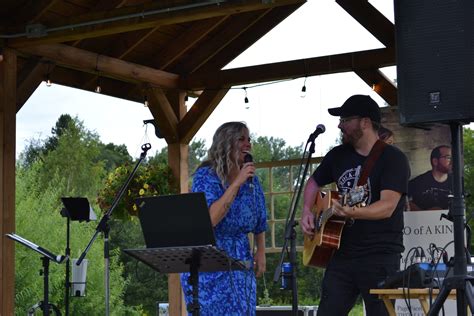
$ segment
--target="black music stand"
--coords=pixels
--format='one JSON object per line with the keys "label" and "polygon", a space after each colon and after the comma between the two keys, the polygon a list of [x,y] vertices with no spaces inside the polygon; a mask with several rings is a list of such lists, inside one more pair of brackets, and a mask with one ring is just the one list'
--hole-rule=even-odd
{"label": "black music stand", "polygon": [[200,308],[198,298],[198,293],[199,281],[198,272],[211,272],[220,271],[241,270],[246,269],[244,264],[236,260],[231,258],[224,252],[211,245],[205,246],[174,247],[143,249],[128,249],[122,250],[127,254],[144,263],[160,273],[177,273],[190,272],[190,283],[192,286],[192,293],[193,299],[192,303],[187,306],[187,310],[194,315],[199,315]]}
{"label": "black music stand", "polygon": [[43,268],[42,272],[44,284],[44,294],[43,301],[41,301],[34,306],[34,308],[38,307],[42,309],[44,315],[48,316],[50,315],[49,311],[51,307],[57,315],[61,315],[58,308],[54,305],[49,303],[49,262],[52,261],[59,264],[64,261],[65,257],[60,255],[55,255],[46,249],[39,246],[25,239],[20,236],[13,233],[9,233],[5,235],[13,240],[18,242],[23,245],[37,252],[43,256],[41,259],[43,263]]}
{"label": "black music stand", "polygon": [[242,270],[247,268],[240,262],[227,256],[225,252],[217,248],[208,208],[204,193],[200,192],[191,193],[138,198],[136,202],[139,209],[139,218],[147,249],[127,249],[122,251],[162,273],[177,273],[190,272],[189,282],[192,286],[193,302],[187,306],[188,311],[194,315],[199,315],[200,306],[198,300],[198,272],[206,272],[236,270]]}

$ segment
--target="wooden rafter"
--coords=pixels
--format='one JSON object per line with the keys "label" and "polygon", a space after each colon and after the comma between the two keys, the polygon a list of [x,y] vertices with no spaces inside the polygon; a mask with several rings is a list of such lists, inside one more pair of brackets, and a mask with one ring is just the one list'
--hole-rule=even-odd
{"label": "wooden rafter", "polygon": [[205,42],[200,44],[199,49],[192,53],[193,58],[187,58],[185,63],[181,63],[172,70],[181,73],[191,73],[195,71],[204,64],[216,54],[249,28],[252,25],[265,15],[268,11],[267,9],[266,11],[248,12],[243,13],[229,17],[225,22],[225,27],[220,28],[219,32],[215,34]]}
{"label": "wooden rafter", "polygon": [[29,63],[30,65],[25,66],[23,71],[18,76],[17,100],[16,104],[17,108],[17,112],[19,111],[43,80],[45,75],[48,71],[48,64],[34,61]]}
{"label": "wooden rafter", "polygon": [[393,106],[397,105],[397,89],[393,82],[389,79],[378,69],[366,69],[364,70],[361,69],[353,71],[363,80],[389,104]]}
{"label": "wooden rafter", "polygon": [[101,75],[119,79],[125,81],[139,83],[144,81],[157,86],[169,88],[176,88],[178,81],[178,75],[136,64],[131,63],[118,59],[93,53],[61,44],[53,44],[49,45],[43,45],[32,47],[21,48],[21,52],[33,55],[41,56],[62,66],[74,69],[79,69],[86,72],[95,73],[100,72]]}
{"label": "wooden rafter", "polygon": [[357,70],[392,66],[395,65],[395,50],[392,48],[378,49],[327,56],[260,65],[217,71],[213,73],[200,73],[192,74],[180,84],[181,88],[185,90],[200,90],[205,88],[210,89],[222,86],[232,86],[253,83],[264,82],[308,76],[323,75]]}
{"label": "wooden rafter", "polygon": [[149,102],[149,109],[153,116],[159,128],[161,133],[168,143],[174,143],[178,142],[179,138],[178,129],[178,118],[171,105],[166,95],[162,89],[156,88],[151,88],[147,90]]}
{"label": "wooden rafter", "polygon": [[29,23],[37,23],[49,9],[59,2],[61,0],[38,0],[34,1],[28,1],[28,5],[22,10],[20,10],[11,15],[11,21],[6,23],[14,25],[18,23],[26,24]]}
{"label": "wooden rafter", "polygon": [[389,20],[366,0],[337,0],[335,1],[376,38],[387,47],[393,47],[395,43],[395,32],[393,23]]}
{"label": "wooden rafter", "polygon": [[245,33],[236,38],[225,47],[221,49],[201,67],[199,68],[199,72],[214,72],[221,69],[238,56],[248,47],[249,47],[262,37],[265,34],[275,27],[279,22],[283,20],[296,10],[296,9],[302,5],[301,3],[283,7],[277,7],[272,9],[261,18],[250,26]]}
{"label": "wooden rafter", "polygon": [[221,87],[220,89],[210,90],[205,90],[196,101],[190,109],[179,123],[178,126],[180,138],[181,142],[188,144],[194,136],[210,115],[227,93],[230,87]]}
{"label": "wooden rafter", "polygon": [[174,38],[164,49],[156,53],[156,54],[152,59],[154,68],[165,70],[170,68],[176,63],[178,59],[186,53],[201,40],[216,28],[222,24],[229,16],[220,16],[213,18],[207,19],[203,21],[199,21],[192,25],[187,31],[182,33],[178,38]]}
{"label": "wooden rafter", "polygon": [[305,2],[302,0],[276,0],[269,2],[263,2],[260,0],[250,0],[242,2],[224,2],[217,5],[212,5],[177,11],[171,11],[163,10],[156,14],[144,16],[139,16],[108,23],[100,23],[107,19],[115,19],[125,17],[131,15],[139,15],[154,9],[154,5],[145,7],[143,6],[127,7],[106,11],[87,14],[73,18],[69,18],[55,23],[54,27],[64,27],[71,24],[98,23],[91,25],[65,29],[53,32],[44,37],[36,38],[30,38],[22,37],[10,39],[8,45],[14,48],[52,43],[58,43],[122,33],[165,25],[182,23],[200,20],[220,16],[224,16],[233,14],[270,8],[278,6]]}

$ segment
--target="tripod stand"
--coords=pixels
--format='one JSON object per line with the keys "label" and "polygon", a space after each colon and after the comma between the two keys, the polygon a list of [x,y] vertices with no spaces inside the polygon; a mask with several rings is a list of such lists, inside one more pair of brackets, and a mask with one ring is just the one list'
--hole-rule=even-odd
{"label": "tripod stand", "polygon": [[20,236],[13,233],[9,233],[5,235],[11,239],[18,242],[23,245],[37,252],[42,255],[43,270],[40,271],[40,273],[43,277],[44,286],[43,287],[43,300],[31,307],[28,312],[28,315],[33,315],[36,309],[41,308],[43,315],[48,316],[50,315],[50,308],[54,311],[56,315],[61,315],[59,309],[54,305],[49,302],[49,267],[50,261],[60,264],[64,261],[65,257],[61,255],[56,255],[52,253],[46,249],[37,245],[30,241]]}
{"label": "tripod stand", "polygon": [[463,184],[461,158],[462,156],[461,148],[462,142],[462,124],[458,122],[450,122],[452,145],[453,181],[453,195],[449,211],[453,219],[454,241],[454,248],[455,252],[454,261],[454,275],[445,279],[441,288],[438,296],[431,307],[428,313],[429,316],[438,315],[440,310],[452,289],[456,289],[457,313],[458,316],[463,316],[467,314],[467,302],[469,305],[471,312],[474,312],[474,296],[473,298],[474,289],[472,285],[473,277],[467,275],[467,261],[465,249],[465,241],[463,232],[465,225],[465,202],[463,192]]}
{"label": "tripod stand", "polygon": [[43,270],[40,272],[43,276],[43,283],[44,281],[43,288],[44,288],[43,293],[43,301],[41,301],[29,309],[27,316],[34,315],[35,309],[40,308],[43,312],[43,316],[49,316],[51,308],[54,311],[55,315],[61,315],[59,309],[53,304],[49,303],[49,264],[51,259],[44,255],[41,259],[43,263]]}

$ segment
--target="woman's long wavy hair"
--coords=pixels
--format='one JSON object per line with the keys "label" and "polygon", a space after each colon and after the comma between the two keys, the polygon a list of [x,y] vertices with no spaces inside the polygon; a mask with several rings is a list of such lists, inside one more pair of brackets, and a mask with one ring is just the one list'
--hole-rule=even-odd
{"label": "woman's long wavy hair", "polygon": [[216,131],[213,137],[213,141],[206,159],[200,166],[211,166],[216,172],[223,185],[225,185],[229,173],[232,168],[238,167],[239,148],[238,145],[239,139],[242,135],[243,131],[249,129],[244,122],[227,122],[220,126]]}

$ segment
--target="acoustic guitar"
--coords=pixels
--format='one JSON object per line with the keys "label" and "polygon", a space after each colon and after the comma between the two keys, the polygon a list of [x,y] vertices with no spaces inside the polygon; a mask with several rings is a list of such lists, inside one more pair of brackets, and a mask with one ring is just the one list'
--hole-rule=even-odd
{"label": "acoustic guitar", "polygon": [[339,248],[342,233],[344,226],[348,220],[353,220],[343,217],[335,216],[332,207],[332,199],[338,199],[341,205],[347,205],[351,207],[362,203],[367,196],[367,190],[366,186],[360,186],[342,195],[336,191],[322,191],[318,192],[314,209],[313,207],[315,233],[312,238],[305,234],[304,238],[303,263],[305,266],[320,267],[325,268],[327,264],[334,253]]}

